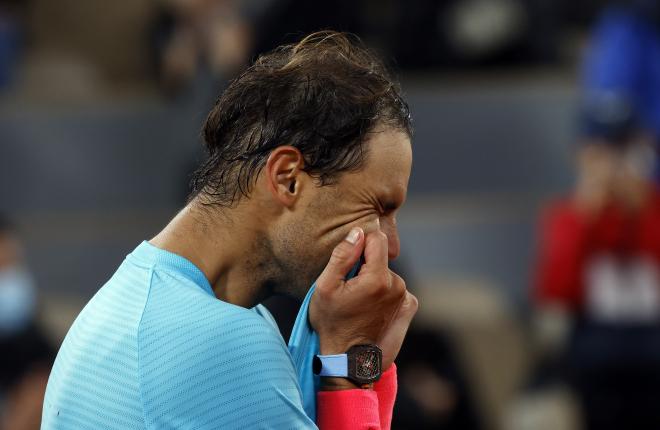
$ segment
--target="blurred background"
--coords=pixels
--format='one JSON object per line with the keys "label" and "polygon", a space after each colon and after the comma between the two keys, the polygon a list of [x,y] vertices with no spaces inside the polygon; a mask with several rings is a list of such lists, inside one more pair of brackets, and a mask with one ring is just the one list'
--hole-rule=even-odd
{"label": "blurred background", "polygon": [[[384,57],[400,79],[414,119],[414,162],[408,201],[398,217],[403,251],[395,266],[420,299],[420,311],[399,360],[401,385],[395,413],[394,429],[660,429],[660,198],[656,194],[656,148],[660,134],[660,9],[655,0],[344,0],[311,2],[300,0],[0,0],[0,425],[0,429],[38,429],[44,387],[55,352],[77,313],[140,241],[152,237],[184,203],[189,175],[202,156],[199,132],[204,117],[229,80],[260,53],[322,28],[354,32]],[[271,304],[286,333],[296,306],[284,302]]]}

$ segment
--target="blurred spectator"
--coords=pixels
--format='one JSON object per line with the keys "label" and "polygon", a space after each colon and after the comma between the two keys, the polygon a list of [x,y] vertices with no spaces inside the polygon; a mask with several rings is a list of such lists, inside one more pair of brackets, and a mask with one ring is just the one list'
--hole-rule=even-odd
{"label": "blurred spectator", "polygon": [[[561,363],[581,400],[588,430],[658,428],[660,423],[660,356],[660,193],[652,180],[654,153],[648,139],[633,126],[600,138],[590,137],[577,153],[578,179],[573,195],[549,206],[541,222],[540,257],[537,274],[535,297],[539,311],[538,334],[545,357],[563,357]],[[632,118],[627,118],[626,123],[633,124]]]}
{"label": "blurred spectator", "polygon": [[20,51],[23,22],[23,11],[26,2],[22,2],[19,0],[2,0],[0,3],[0,90],[11,83],[13,72],[18,60]]}
{"label": "blurred spectator", "polygon": [[566,377],[580,399],[587,429],[644,429],[660,427],[660,411],[656,406],[660,398],[660,194],[654,180],[660,131],[660,4],[653,0],[612,1],[596,24],[584,62],[582,120],[582,137],[584,144],[577,152],[578,177],[573,195],[550,206],[544,215],[541,225],[540,258],[537,274],[535,296],[538,309],[537,332],[545,376]]}
{"label": "blurred spectator", "polygon": [[253,16],[268,4],[268,1],[262,2],[230,0],[168,0],[163,2],[153,32],[157,71],[161,83],[167,91],[176,92],[194,80],[201,70],[208,71],[216,79],[225,79],[235,74],[246,62],[252,46],[253,33],[252,24]]}
{"label": "blurred spectator", "polygon": [[[413,321],[409,329],[403,346],[396,361],[399,378],[399,386],[393,415],[392,428],[396,430],[476,430],[481,429],[471,390],[466,380],[463,364],[459,361],[454,344],[444,330],[438,327],[425,326]],[[416,288],[416,279],[402,258],[390,263],[390,268],[406,280],[407,288],[414,293]]]}
{"label": "blurred spectator", "polygon": [[414,323],[409,330],[403,347],[397,359],[397,370],[399,374],[399,389],[393,417],[392,429],[401,430],[476,430],[481,428],[462,367],[456,358],[455,349],[443,331],[424,327]]}
{"label": "blurred spectator", "polygon": [[660,141],[660,2],[653,0],[619,0],[611,2],[611,6],[604,11],[593,30],[584,65],[585,131],[589,136],[609,138],[624,133],[630,128],[631,108],[636,110],[638,127],[649,132],[653,136],[656,146]]}
{"label": "blurred spectator", "polygon": [[24,265],[20,241],[11,225],[4,217],[0,216],[0,407],[0,430],[30,430],[39,428],[44,393],[54,354],[53,349],[37,326],[35,319],[36,301],[36,291],[31,277]]}
{"label": "blurred spectator", "polygon": [[339,0],[331,2],[311,2],[303,0],[282,0],[273,2],[256,28],[256,52],[272,49],[283,42],[293,40],[301,34],[325,28],[330,28],[359,34],[369,45],[383,52],[385,58],[395,58],[397,65],[404,69],[447,68],[551,62],[557,59],[559,25],[557,19],[563,2],[528,0],[426,0],[411,2],[396,0]]}

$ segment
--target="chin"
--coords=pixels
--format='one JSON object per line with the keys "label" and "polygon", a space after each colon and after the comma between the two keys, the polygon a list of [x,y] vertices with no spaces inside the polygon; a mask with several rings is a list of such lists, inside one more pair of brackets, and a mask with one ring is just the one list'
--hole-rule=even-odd
{"label": "chin", "polygon": [[315,278],[314,280],[297,285],[292,289],[292,296],[297,299],[299,300],[303,300],[309,291],[311,287],[315,281]]}
{"label": "chin", "polygon": [[270,291],[270,295],[278,295],[285,296],[302,301],[311,287],[315,280],[315,279],[308,283],[306,275],[294,271],[292,276],[287,275],[278,277],[277,281],[273,280]]}
{"label": "chin", "polygon": [[279,270],[277,287],[276,292],[301,300],[305,297],[311,287],[324,269],[327,262],[315,255],[314,250],[304,250],[297,246],[289,246],[288,252],[276,259]]}

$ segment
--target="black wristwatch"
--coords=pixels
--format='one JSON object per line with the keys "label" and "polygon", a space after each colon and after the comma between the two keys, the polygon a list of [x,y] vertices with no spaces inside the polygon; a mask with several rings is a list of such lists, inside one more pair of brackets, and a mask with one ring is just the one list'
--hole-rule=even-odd
{"label": "black wristwatch", "polygon": [[382,372],[382,351],[377,345],[369,344],[364,345],[353,345],[345,354],[325,355],[315,355],[313,361],[313,370],[315,374],[328,377],[341,377],[346,378],[359,385],[365,385],[370,384],[380,379]]}

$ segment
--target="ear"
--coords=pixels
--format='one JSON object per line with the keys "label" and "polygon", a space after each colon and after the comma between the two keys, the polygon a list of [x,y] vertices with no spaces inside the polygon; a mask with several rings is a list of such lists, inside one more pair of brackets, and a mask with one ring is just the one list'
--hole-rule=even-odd
{"label": "ear", "polygon": [[271,152],[267,160],[264,171],[267,185],[269,190],[275,199],[285,206],[290,208],[295,203],[299,196],[302,186],[301,176],[304,166],[304,159],[300,151],[295,147],[286,145],[278,147]]}

